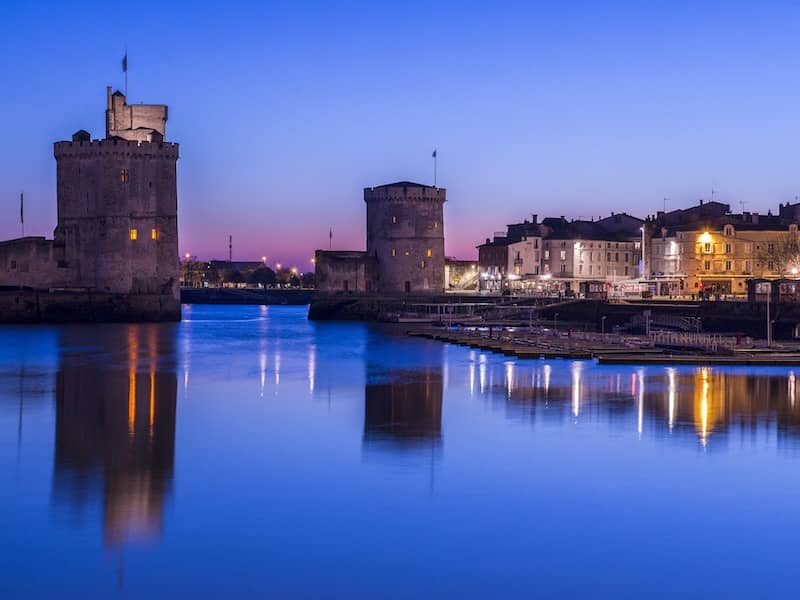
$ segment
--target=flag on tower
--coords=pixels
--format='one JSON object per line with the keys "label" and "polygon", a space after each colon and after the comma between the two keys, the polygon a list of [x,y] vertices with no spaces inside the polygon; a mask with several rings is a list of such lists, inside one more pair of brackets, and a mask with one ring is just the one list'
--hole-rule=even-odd
{"label": "flag on tower", "polygon": [[432,154],[432,158],[436,158],[437,156],[437,151],[435,148]]}
{"label": "flag on tower", "polygon": [[128,66],[128,62],[127,51],[126,51],[123,57],[122,62],[122,71],[127,74]]}

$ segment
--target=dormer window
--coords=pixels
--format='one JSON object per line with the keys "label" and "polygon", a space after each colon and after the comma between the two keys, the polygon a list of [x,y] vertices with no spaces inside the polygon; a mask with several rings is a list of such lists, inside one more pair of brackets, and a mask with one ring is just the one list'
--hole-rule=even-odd
{"label": "dormer window", "polygon": [[729,224],[725,226],[724,231],[724,235],[728,237],[732,237],[734,234],[734,229],[732,225]]}

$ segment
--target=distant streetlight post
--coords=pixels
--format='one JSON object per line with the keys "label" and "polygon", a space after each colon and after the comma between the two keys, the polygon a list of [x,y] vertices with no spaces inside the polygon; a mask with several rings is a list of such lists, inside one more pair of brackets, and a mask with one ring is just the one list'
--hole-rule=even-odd
{"label": "distant streetlight post", "polygon": [[555,313],[554,316],[554,330],[557,334],[558,330],[557,328],[558,324],[558,319],[559,313]]}
{"label": "distant streetlight post", "polygon": [[606,316],[602,316],[601,319],[601,332],[604,336],[605,330],[605,322],[607,317]]}

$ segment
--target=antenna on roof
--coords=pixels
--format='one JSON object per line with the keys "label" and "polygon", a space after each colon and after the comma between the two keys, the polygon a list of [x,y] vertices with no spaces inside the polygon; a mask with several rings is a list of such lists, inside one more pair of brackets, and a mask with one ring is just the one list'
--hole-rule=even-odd
{"label": "antenna on roof", "polygon": [[744,213],[744,208],[747,203],[746,201],[742,200],[740,200],[739,203],[741,207],[742,213]]}
{"label": "antenna on roof", "polygon": [[229,235],[229,263],[232,263],[232,235]]}

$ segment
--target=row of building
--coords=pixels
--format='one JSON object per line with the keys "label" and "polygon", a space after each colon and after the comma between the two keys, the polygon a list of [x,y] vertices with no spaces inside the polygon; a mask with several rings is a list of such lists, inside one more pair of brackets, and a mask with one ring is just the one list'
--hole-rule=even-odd
{"label": "row of building", "polygon": [[666,296],[746,295],[748,279],[776,279],[797,275],[800,268],[800,239],[797,234],[800,217],[800,204],[782,204],[776,214],[732,213],[728,204],[702,201],[694,207],[658,213],[643,219],[623,213],[596,220],[568,220],[563,217],[527,220],[513,225],[478,246],[479,287],[483,290],[498,291],[515,289],[534,292],[590,295],[594,293],[613,294],[643,293]]}

